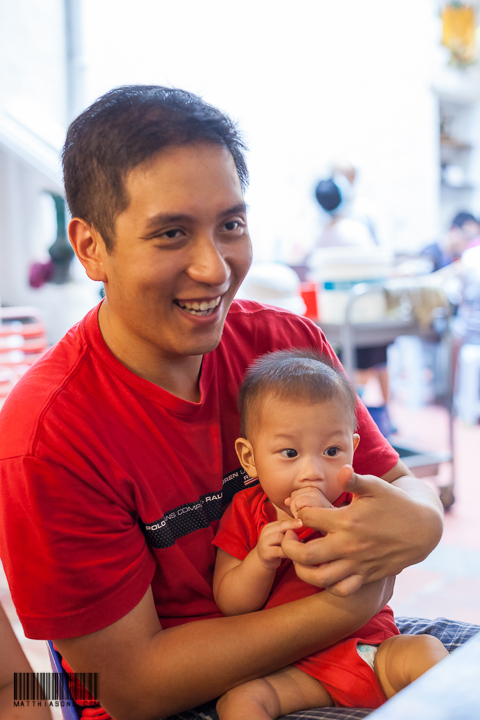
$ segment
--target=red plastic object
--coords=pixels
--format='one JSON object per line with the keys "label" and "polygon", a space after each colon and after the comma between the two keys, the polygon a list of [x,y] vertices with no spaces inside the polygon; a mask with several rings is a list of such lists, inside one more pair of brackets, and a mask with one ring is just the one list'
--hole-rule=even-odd
{"label": "red plastic object", "polygon": [[318,291],[317,283],[309,281],[311,282],[302,282],[300,288],[300,292],[306,306],[306,310],[304,314],[305,317],[315,320],[319,319],[318,299],[317,295]]}
{"label": "red plastic object", "polygon": [[[13,371],[18,378],[38,359],[42,356],[48,347],[47,331],[41,312],[35,307],[5,307],[0,309],[0,365]],[[0,387],[0,398],[9,393],[3,393]],[[4,392],[7,386],[2,382]]]}

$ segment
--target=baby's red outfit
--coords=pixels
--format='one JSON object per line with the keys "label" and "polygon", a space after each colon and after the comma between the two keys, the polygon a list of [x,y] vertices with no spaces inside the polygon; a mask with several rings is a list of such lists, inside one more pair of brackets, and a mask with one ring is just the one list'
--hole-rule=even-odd
{"label": "baby's red outfit", "polygon": [[[373,670],[357,653],[357,644],[378,644],[399,632],[395,624],[392,609],[386,606],[355,634],[324,650],[297,661],[292,664],[321,682],[337,706],[376,708],[386,701],[386,697]],[[265,525],[276,520],[276,511],[258,484],[237,494],[223,516],[214,543],[229,554],[241,560],[256,546],[261,531]],[[274,607],[323,591],[298,579],[291,560],[283,560],[277,571],[270,595],[265,608]],[[297,531],[300,541],[322,537],[322,533],[304,527]],[[346,499],[345,493],[335,502],[337,506],[344,503]]]}

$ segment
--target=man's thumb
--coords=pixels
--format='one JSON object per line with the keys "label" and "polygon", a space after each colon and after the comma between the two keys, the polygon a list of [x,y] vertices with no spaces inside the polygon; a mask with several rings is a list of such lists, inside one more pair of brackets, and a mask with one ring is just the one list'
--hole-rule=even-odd
{"label": "man's thumb", "polygon": [[344,492],[351,493],[355,495],[363,495],[370,494],[372,490],[371,484],[368,482],[367,477],[356,474],[351,465],[344,465],[339,471],[337,475],[337,480],[342,487]]}
{"label": "man's thumb", "polygon": [[337,479],[339,483],[343,488],[347,492],[352,492],[351,488],[354,484],[355,474],[351,465],[344,465],[339,471],[337,475]]}

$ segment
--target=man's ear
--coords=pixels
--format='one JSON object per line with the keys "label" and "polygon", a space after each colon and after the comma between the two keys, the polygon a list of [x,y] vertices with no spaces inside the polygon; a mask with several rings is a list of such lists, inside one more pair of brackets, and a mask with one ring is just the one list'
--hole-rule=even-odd
{"label": "man's ear", "polygon": [[250,477],[257,477],[257,472],[255,464],[254,453],[251,443],[246,438],[238,438],[235,443],[236,452],[242,466]]}
{"label": "man's ear", "polygon": [[104,240],[98,232],[84,220],[80,218],[73,218],[69,225],[69,235],[72,246],[78,258],[85,269],[88,276],[91,280],[106,282],[107,278],[105,271],[105,261],[107,252]]}

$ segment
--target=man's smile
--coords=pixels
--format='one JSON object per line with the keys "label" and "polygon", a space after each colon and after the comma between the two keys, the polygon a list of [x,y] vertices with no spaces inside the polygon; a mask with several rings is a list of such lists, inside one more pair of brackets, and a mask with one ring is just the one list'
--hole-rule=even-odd
{"label": "man's smile", "polygon": [[192,301],[180,300],[174,300],[174,303],[190,314],[197,316],[206,316],[212,314],[219,304],[221,300],[221,295],[211,300],[196,300]]}

